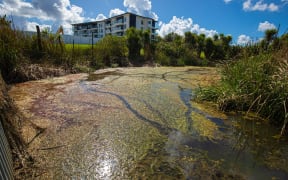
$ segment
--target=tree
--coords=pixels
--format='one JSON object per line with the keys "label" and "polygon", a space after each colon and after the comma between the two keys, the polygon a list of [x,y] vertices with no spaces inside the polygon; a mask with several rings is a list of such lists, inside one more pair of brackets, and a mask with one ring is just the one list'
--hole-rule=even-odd
{"label": "tree", "polygon": [[[265,31],[265,34],[263,42],[265,50],[268,50],[268,47],[272,44],[273,44],[274,41],[277,37],[278,31],[275,29],[269,29]],[[274,46],[276,46],[275,43]]]}
{"label": "tree", "polygon": [[95,48],[95,53],[94,53],[96,58],[94,62],[93,63],[94,66],[100,66],[104,65],[106,66],[110,66],[113,64],[117,64],[121,66],[123,66],[127,65],[126,58],[127,53],[128,51],[125,38],[121,37],[113,36],[110,35],[106,36],[98,42],[96,43]]}
{"label": "tree", "polygon": [[146,32],[145,30],[142,34],[143,41],[144,53],[144,57],[145,61],[148,61],[152,59],[153,53],[150,35],[150,31],[148,29]]}
{"label": "tree", "polygon": [[267,41],[268,46],[271,42],[272,44],[272,42],[277,36],[278,31],[275,29],[269,29],[265,31],[265,38],[264,36],[266,43]]}
{"label": "tree", "polygon": [[197,43],[197,35],[195,33],[189,32],[185,32],[184,36],[184,40],[187,47],[192,49],[196,49]]}
{"label": "tree", "polygon": [[215,50],[213,40],[211,38],[207,38],[205,41],[205,49],[204,47],[205,56],[209,59],[211,59],[214,51]]}
{"label": "tree", "polygon": [[131,27],[126,31],[127,43],[128,48],[129,52],[129,54],[128,56],[130,61],[134,61],[134,62],[139,59],[140,55],[140,51],[142,47],[140,31],[135,28],[136,27]]}
{"label": "tree", "polygon": [[198,57],[200,57],[202,52],[204,51],[205,43],[205,34],[200,34],[197,39],[197,43],[198,47],[197,45],[197,51]]}

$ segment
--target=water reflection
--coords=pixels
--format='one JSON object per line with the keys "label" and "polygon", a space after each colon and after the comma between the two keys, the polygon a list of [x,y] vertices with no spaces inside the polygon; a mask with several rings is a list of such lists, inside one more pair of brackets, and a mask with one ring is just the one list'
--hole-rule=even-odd
{"label": "water reflection", "polygon": [[[90,76],[89,82],[86,77],[74,80],[68,84],[55,85],[51,84],[55,80],[37,85],[30,82],[33,88],[25,90],[29,85],[21,89],[34,98],[30,107],[29,103],[23,103],[30,110],[27,114],[31,114],[31,120],[40,123],[49,122],[47,133],[39,137],[40,141],[35,141],[31,145],[37,148],[45,146],[49,147],[63,144],[67,145],[62,148],[38,152],[39,159],[43,160],[43,169],[50,167],[47,171],[39,175],[40,179],[270,179],[274,177],[282,179],[288,179],[287,170],[288,147],[286,138],[278,141],[273,138],[277,131],[261,121],[240,119],[244,117],[235,115],[224,118],[208,111],[211,107],[200,108],[191,101],[196,84],[202,83],[200,76],[208,73],[209,69],[178,68],[178,70],[166,68],[146,68],[118,70]],[[45,89],[45,85],[54,88],[40,93],[39,89]]]}

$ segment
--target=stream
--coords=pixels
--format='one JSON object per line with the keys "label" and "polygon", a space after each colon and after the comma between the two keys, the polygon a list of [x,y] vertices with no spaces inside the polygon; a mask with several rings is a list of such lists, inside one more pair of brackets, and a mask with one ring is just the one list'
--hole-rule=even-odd
{"label": "stream", "polygon": [[139,68],[122,68],[99,70],[91,74],[73,74],[67,76],[17,84],[12,87],[9,93],[26,119],[45,130],[39,134],[34,127],[26,125],[23,129],[24,140],[29,144],[28,151],[35,159],[34,179],[199,179],[288,179],[288,149],[287,138],[278,138],[279,130],[273,127],[263,120],[252,114],[232,113],[226,114],[217,111],[214,106],[207,104],[201,104],[193,101],[194,90],[200,86],[206,86],[220,79],[216,68],[186,67],[169,68],[165,67],[143,67]]}

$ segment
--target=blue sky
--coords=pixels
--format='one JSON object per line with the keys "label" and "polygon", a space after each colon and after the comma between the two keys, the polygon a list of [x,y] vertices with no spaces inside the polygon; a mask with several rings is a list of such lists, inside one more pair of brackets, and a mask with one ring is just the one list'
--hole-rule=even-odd
{"label": "blue sky", "polygon": [[187,31],[198,33],[203,33],[209,36],[221,33],[232,35],[234,43],[246,43],[252,40],[256,40],[262,37],[266,29],[273,28],[277,28],[280,24],[280,35],[288,30],[288,0],[165,0],[167,1],[159,0],[0,0],[0,15],[12,15],[16,26],[21,29],[26,30],[34,30],[35,24],[55,30],[62,24],[67,34],[71,34],[71,23],[75,23],[98,20],[125,12],[132,12],[140,15],[153,17],[158,20],[159,35],[164,36],[170,32],[174,32],[181,35]]}

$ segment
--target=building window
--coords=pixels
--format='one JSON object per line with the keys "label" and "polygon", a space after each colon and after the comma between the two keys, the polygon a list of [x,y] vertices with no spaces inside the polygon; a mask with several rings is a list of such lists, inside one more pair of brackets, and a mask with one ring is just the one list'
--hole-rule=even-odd
{"label": "building window", "polygon": [[142,19],[141,21],[141,25],[145,24],[144,23]]}
{"label": "building window", "polygon": [[148,24],[151,25],[151,21],[148,21]]}

